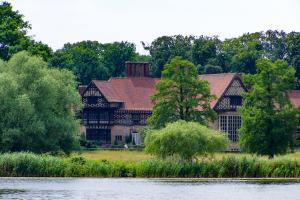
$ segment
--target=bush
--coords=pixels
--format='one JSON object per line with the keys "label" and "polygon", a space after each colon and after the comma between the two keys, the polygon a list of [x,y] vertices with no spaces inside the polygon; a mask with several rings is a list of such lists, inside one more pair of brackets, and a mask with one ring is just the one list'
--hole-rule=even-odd
{"label": "bush", "polygon": [[216,131],[194,122],[177,121],[177,122],[168,124],[165,128],[158,130],[152,130],[147,133],[145,141],[145,151],[163,158],[170,156],[179,156],[181,159],[190,160],[195,156],[201,154],[210,153],[218,151],[225,150],[228,144],[228,140],[226,136],[220,132]]}

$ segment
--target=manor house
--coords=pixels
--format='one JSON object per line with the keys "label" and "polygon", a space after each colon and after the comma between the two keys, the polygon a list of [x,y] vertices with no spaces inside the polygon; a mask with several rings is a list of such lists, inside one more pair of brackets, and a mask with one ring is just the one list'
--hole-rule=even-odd
{"label": "manor house", "polygon": [[[147,118],[151,115],[153,104],[150,99],[155,90],[155,85],[160,79],[149,77],[149,63],[143,62],[126,62],[125,71],[125,77],[114,77],[106,81],[100,80],[94,80],[87,86],[80,86],[79,91],[82,96],[84,107],[82,111],[82,123],[81,130],[85,135],[87,140],[97,140],[104,146],[109,146],[116,143],[121,144],[125,142],[127,136],[131,136],[135,144],[140,144],[141,140],[138,132],[139,128],[145,126]],[[237,112],[237,107],[242,105],[243,101],[241,94],[246,90],[241,79],[240,75],[233,73],[223,73],[219,74],[213,74],[199,75],[199,79],[208,81],[210,87],[211,93],[217,97],[210,105],[215,110],[218,115],[217,120],[210,124],[212,128],[220,130],[227,133],[229,138],[232,143],[230,149],[236,149],[235,143],[238,141],[237,132],[241,125],[241,118]],[[289,94],[292,102],[296,106],[300,106],[300,91],[294,91]]]}

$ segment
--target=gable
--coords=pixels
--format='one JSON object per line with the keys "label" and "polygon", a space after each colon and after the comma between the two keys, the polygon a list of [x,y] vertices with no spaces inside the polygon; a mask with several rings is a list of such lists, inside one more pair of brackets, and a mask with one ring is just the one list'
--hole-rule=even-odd
{"label": "gable", "polygon": [[231,82],[228,87],[218,101],[214,109],[218,111],[236,111],[237,107],[242,105],[242,101],[243,101],[241,94],[245,91],[245,88],[240,78],[236,76]]}
{"label": "gable", "polygon": [[109,107],[109,103],[108,102],[99,90],[95,85],[94,83],[91,83],[86,89],[83,93],[82,98],[82,102],[83,100],[84,107]]}

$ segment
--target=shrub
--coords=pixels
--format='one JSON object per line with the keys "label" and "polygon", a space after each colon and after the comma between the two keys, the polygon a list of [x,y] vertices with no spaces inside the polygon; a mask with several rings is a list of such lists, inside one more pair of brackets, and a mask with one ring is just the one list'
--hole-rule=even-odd
{"label": "shrub", "polygon": [[159,130],[152,130],[147,133],[145,141],[145,151],[163,158],[170,156],[179,156],[181,159],[190,160],[195,156],[201,154],[209,153],[224,150],[227,146],[227,137],[219,132],[206,127],[195,122],[177,121],[178,122],[167,124],[166,127]]}

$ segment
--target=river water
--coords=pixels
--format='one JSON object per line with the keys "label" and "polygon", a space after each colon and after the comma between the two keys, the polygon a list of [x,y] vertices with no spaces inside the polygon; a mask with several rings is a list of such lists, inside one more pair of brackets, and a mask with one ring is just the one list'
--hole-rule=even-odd
{"label": "river water", "polygon": [[183,180],[163,179],[148,179],[92,178],[0,178],[0,199],[11,200],[9,199],[36,200],[48,200],[46,199],[63,200],[68,199],[75,200],[79,199],[120,200],[195,200],[270,200],[300,200],[300,183],[272,183],[264,184],[257,182],[248,182],[228,180],[214,181],[202,182],[204,181],[191,181],[187,179]]}

